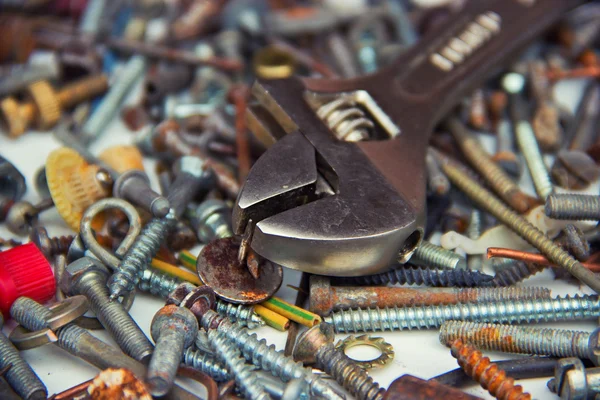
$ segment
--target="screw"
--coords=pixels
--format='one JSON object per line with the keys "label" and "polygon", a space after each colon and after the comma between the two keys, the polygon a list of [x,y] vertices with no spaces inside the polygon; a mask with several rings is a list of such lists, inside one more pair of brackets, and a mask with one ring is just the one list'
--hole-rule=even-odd
{"label": "screw", "polygon": [[499,271],[498,271],[491,282],[491,286],[500,287],[511,286],[531,276],[536,274],[546,268],[544,266],[532,263],[526,263],[518,262]]}
{"label": "screw", "polygon": [[293,352],[294,358],[303,363],[314,363],[320,368],[330,375],[341,385],[353,395],[360,399],[375,400],[383,399],[384,390],[368,375],[366,371],[359,366],[342,352],[336,349],[333,343],[334,339],[334,331],[332,326],[326,323],[322,323],[311,328],[299,337]]}
{"label": "screw", "polygon": [[30,240],[37,246],[47,259],[52,259],[54,256],[67,253],[71,244],[75,237],[74,235],[55,237],[49,237],[46,228],[40,226],[33,229],[30,235]]}
{"label": "screw", "polygon": [[275,399],[286,400],[307,400],[310,398],[307,392],[308,387],[304,381],[300,379],[296,379],[292,380],[286,384],[264,371],[256,371],[255,373],[259,384],[265,388],[265,391]]}
{"label": "screw", "polygon": [[419,245],[410,259],[411,264],[428,268],[447,269],[466,269],[466,259],[458,254],[454,252],[433,244],[427,241],[422,241],[420,245]]}
{"label": "screw", "polygon": [[119,302],[111,301],[106,284],[110,272],[103,265],[88,257],[84,257],[66,266],[60,285],[64,293],[85,295],[88,299],[90,306],[103,326],[110,332],[124,352],[137,360],[143,361],[149,358],[153,350],[152,345],[136,323]]}
{"label": "screw", "polygon": [[575,194],[552,194],[546,199],[545,212],[547,216],[554,219],[567,220],[589,220],[596,221],[600,220],[600,197],[595,195]]}
{"label": "screw", "polygon": [[514,386],[514,379],[506,376],[506,372],[490,361],[489,357],[483,357],[482,353],[472,346],[465,344],[459,339],[452,343],[451,350],[452,356],[456,358],[459,364],[466,374],[470,376],[499,400],[530,400],[532,396],[527,393],[523,393],[523,388],[519,385]]}
{"label": "screw", "polygon": [[535,136],[540,148],[544,151],[555,151],[559,148],[562,141],[562,132],[559,119],[560,113],[552,97],[552,87],[546,75],[546,66],[544,61],[533,61],[528,63],[527,67],[529,74],[531,91],[537,106],[532,119],[532,123]]}
{"label": "screw", "polygon": [[429,190],[433,193],[442,196],[446,195],[450,189],[450,183],[446,176],[442,172],[434,155],[428,150],[426,157],[427,181]]}
{"label": "screw", "polygon": [[144,73],[146,66],[146,61],[144,57],[139,55],[131,57],[120,72],[116,81],[112,82],[109,90],[91,116],[83,126],[82,131],[79,137],[85,144],[89,144],[100,136],[119,109],[121,103],[130,90],[133,85]]}
{"label": "screw", "polygon": [[[468,237],[472,240],[477,240],[481,236],[482,222],[481,217],[481,213],[478,209],[473,209],[470,216],[469,220],[469,224],[466,232]],[[479,254],[473,254],[467,256],[467,266],[469,270],[477,270],[481,271],[483,268],[484,260],[483,255]]]}
{"label": "screw", "polygon": [[558,361],[555,370],[555,377],[547,383],[548,388],[562,399],[593,399],[597,398],[600,391],[599,379],[600,377],[600,368],[586,368],[581,360],[577,358],[563,358]]}
{"label": "screw", "polygon": [[502,83],[503,87],[510,95],[510,105],[511,117],[518,144],[530,173],[535,187],[536,192],[541,199],[546,199],[553,191],[553,186],[545,164],[533,129],[523,111],[528,109],[522,97],[522,93],[525,86],[525,76],[515,73],[511,73],[504,76]]}
{"label": "screw", "polygon": [[505,171],[496,164],[477,140],[467,129],[461,121],[457,117],[452,117],[447,120],[445,125],[452,134],[455,140],[461,149],[463,154],[474,168],[482,175],[493,190],[508,204],[520,213],[527,211],[530,205],[528,200],[528,196],[523,193],[515,182],[507,175]]}
{"label": "screw", "polygon": [[199,349],[194,349],[193,347],[189,347],[184,351],[182,363],[188,366],[207,374],[217,381],[222,382],[228,381],[232,378],[227,369],[221,362],[217,360],[213,354]]}
{"label": "screw", "polygon": [[[12,344],[6,336],[0,331],[0,370],[4,370],[7,367],[11,368],[4,374],[4,377],[15,391],[22,397],[27,400],[42,399],[46,399],[47,395],[47,389],[26,361],[21,357],[19,352]],[[4,321],[2,314],[0,312],[0,329],[2,328]]]}
{"label": "screw", "polygon": [[575,357],[593,360],[595,366],[600,363],[600,354],[597,350],[600,329],[590,332],[567,330],[563,329],[535,328],[531,327],[457,321],[447,321],[441,327],[439,337],[440,342],[448,346],[457,339],[486,350],[535,355],[545,355],[557,357]]}
{"label": "screw", "polygon": [[224,201],[216,199],[210,199],[201,203],[195,210],[191,207],[187,210],[186,215],[189,219],[200,241],[206,243],[218,238],[224,238],[233,236],[230,219],[231,215],[231,210]]}
{"label": "screw", "polygon": [[148,176],[143,172],[139,170],[129,170],[118,177],[115,182],[113,189],[113,193],[115,197],[124,199],[152,213],[155,218],[163,218],[168,214],[170,207],[168,200],[160,195],[150,188],[150,182]]}
{"label": "screw", "polygon": [[590,245],[583,232],[581,229],[572,224],[569,224],[562,229],[559,235],[555,240],[556,243],[570,253],[577,259],[582,262],[588,260],[590,257]]}
{"label": "screw", "polygon": [[460,269],[452,270],[434,270],[425,268],[406,266],[401,266],[386,272],[374,275],[358,277],[337,277],[332,279],[332,283],[363,285],[407,284],[413,284],[440,287],[453,287],[451,286],[463,287],[486,286],[495,278],[477,271],[473,271]]}
{"label": "screw", "polygon": [[597,296],[567,296],[548,299],[532,300],[509,300],[500,302],[470,303],[435,306],[421,306],[401,308],[359,309],[346,311],[342,310],[324,318],[324,321],[333,325],[336,332],[354,332],[433,328],[438,328],[447,320],[464,320],[480,322],[498,322],[502,323],[523,322],[556,321],[591,318],[600,315],[600,301]]}
{"label": "screw", "polygon": [[496,130],[497,142],[496,152],[491,159],[511,177],[517,179],[521,176],[522,168],[518,157],[514,152],[514,142],[513,135],[510,123],[504,119],[499,122]]}
{"label": "screw", "polygon": [[52,198],[42,200],[41,202],[35,205],[25,201],[20,201],[13,204],[8,212],[6,216],[6,227],[13,233],[21,236],[26,235],[32,225],[36,224],[38,216],[40,213],[53,207],[54,205]]}
{"label": "screw", "polygon": [[21,104],[11,97],[4,99],[0,104],[0,109],[7,126],[10,136],[14,137],[21,136],[35,119],[38,129],[45,130],[55,125],[61,117],[61,110],[68,108],[85,100],[92,98],[105,91],[108,87],[108,79],[106,75],[95,75],[71,83],[56,92],[47,81],[37,81],[29,86],[28,92],[32,100]]}
{"label": "screw", "polygon": [[364,287],[332,286],[328,277],[313,275],[310,279],[310,310],[322,316],[328,315],[333,311],[356,308],[378,308],[399,306],[399,307],[419,305],[435,305],[508,300],[551,298],[549,289],[532,287],[522,288],[478,288],[474,289],[434,288]]}
{"label": "screw", "polygon": [[450,164],[443,164],[443,169],[451,181],[457,186],[482,209],[494,216],[502,223],[513,229],[516,233],[537,249],[556,265],[565,269],[581,281],[589,286],[596,292],[600,292],[600,281],[593,273],[588,270],[578,261],[551,241],[547,236],[520,215],[511,210],[492,194],[456,167]]}
{"label": "screw", "polygon": [[166,305],[155,314],[151,326],[151,333],[156,345],[148,367],[147,381],[151,394],[158,397],[163,396],[168,392],[173,384],[184,350],[192,345],[198,330],[198,322],[192,312],[185,308],[174,305]]}
{"label": "screw", "polygon": [[572,190],[584,190],[597,180],[600,175],[600,169],[593,158],[585,152],[580,150],[562,150],[557,153],[550,172],[556,184],[564,188]]}

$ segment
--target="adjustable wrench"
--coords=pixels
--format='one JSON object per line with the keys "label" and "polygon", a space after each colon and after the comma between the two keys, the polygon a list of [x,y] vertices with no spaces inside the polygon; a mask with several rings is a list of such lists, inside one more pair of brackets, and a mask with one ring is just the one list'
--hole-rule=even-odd
{"label": "adjustable wrench", "polygon": [[[422,240],[425,218],[425,155],[431,131],[444,115],[500,65],[529,43],[571,8],[585,1],[579,0],[471,0],[439,30],[430,34],[385,68],[374,74],[343,80],[299,78],[256,82],[251,92],[261,106],[249,112],[250,125],[256,134],[276,140],[254,165],[238,197],[233,213],[233,230],[249,239],[250,247],[263,257],[287,267],[311,273],[338,276],[354,276],[384,271],[395,261],[406,262]],[[328,104],[341,98],[355,106],[325,122],[315,112],[316,105]],[[340,140],[341,135],[352,140],[365,139],[355,142]],[[346,126],[340,118],[345,115],[348,119]],[[352,126],[358,127],[350,136]]]}

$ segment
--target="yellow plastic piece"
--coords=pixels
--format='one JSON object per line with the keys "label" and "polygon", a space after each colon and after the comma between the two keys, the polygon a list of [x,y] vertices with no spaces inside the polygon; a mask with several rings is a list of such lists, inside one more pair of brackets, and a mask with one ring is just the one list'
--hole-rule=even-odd
{"label": "yellow plastic piece", "polygon": [[179,260],[182,265],[187,269],[193,272],[196,272],[196,267],[197,257],[193,255],[193,254],[186,250],[184,250],[179,253]]}
{"label": "yellow plastic piece", "polygon": [[277,297],[273,297],[261,303],[262,306],[291,320],[308,327],[312,327],[322,322],[322,320],[320,316],[289,303]]}
{"label": "yellow plastic piece", "polygon": [[254,70],[257,76],[264,79],[278,79],[287,78],[293,75],[295,70],[295,59],[288,53],[273,46],[267,46],[256,52],[253,61]]}
{"label": "yellow plastic piece", "polygon": [[55,125],[60,120],[61,114],[61,106],[60,101],[56,93],[48,81],[38,81],[31,84],[28,88],[28,92],[33,101],[37,106],[37,112],[36,116],[37,128],[42,130],[46,130]]}
{"label": "yellow plastic piece", "polygon": [[91,205],[102,198],[108,197],[110,187],[99,179],[102,169],[96,165],[89,164],[73,149],[62,147],[50,153],[46,163],[46,176],[52,198],[59,214],[73,230],[78,231],[83,212]]}
{"label": "yellow plastic piece", "polygon": [[283,316],[260,305],[254,305],[254,310],[259,316],[265,320],[266,324],[280,331],[286,331],[289,327],[290,323],[289,319]]}
{"label": "yellow plastic piece", "polygon": [[144,171],[143,161],[143,156],[136,146],[126,145],[118,145],[106,149],[99,155],[99,159],[104,162],[113,169],[120,174],[130,170],[137,170]]}
{"label": "yellow plastic piece", "polygon": [[203,286],[204,285],[196,274],[190,272],[177,267],[173,265],[157,259],[153,259],[151,263],[152,267],[163,272],[199,286]]}

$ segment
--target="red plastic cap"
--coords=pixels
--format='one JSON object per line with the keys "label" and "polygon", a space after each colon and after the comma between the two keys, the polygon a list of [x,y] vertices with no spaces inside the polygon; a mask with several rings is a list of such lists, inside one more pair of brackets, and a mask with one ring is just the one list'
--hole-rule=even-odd
{"label": "red plastic cap", "polygon": [[43,303],[54,297],[56,288],[55,280],[52,269],[48,261],[36,246],[32,243],[28,243],[2,252],[0,252],[0,310],[7,320],[10,315],[10,308],[15,300],[19,297],[23,296],[28,297],[38,302]]}

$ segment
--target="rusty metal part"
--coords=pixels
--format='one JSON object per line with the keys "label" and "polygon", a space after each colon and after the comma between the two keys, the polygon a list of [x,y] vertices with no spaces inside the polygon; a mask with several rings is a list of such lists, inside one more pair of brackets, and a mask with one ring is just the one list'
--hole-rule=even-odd
{"label": "rusty metal part", "polygon": [[335,348],[345,353],[350,348],[358,346],[369,346],[379,350],[381,354],[377,357],[371,360],[353,360],[356,364],[365,369],[380,368],[392,362],[394,355],[393,346],[381,337],[374,337],[366,335],[357,336],[351,335],[337,343]]}
{"label": "rusty metal part", "polygon": [[470,102],[468,110],[469,115],[468,117],[469,125],[473,128],[480,131],[485,129],[489,124],[489,119],[487,114],[488,110],[486,106],[485,98],[485,94],[483,89],[476,89],[470,97]]}
{"label": "rusty metal part", "polygon": [[87,388],[87,393],[92,399],[101,400],[119,399],[126,400],[153,400],[142,380],[135,375],[130,370],[122,368],[118,369],[110,368],[99,373],[92,381]]}
{"label": "rusty metal part", "polygon": [[[555,266],[557,265],[546,258],[546,257],[540,254],[532,253],[510,249],[491,247],[487,249],[487,257],[491,258],[495,257],[506,258],[523,261],[528,263],[532,263],[549,266]],[[587,262],[582,262],[581,264],[590,271],[595,272],[600,272],[600,264]]]}
{"label": "rusty metal part", "polygon": [[196,369],[190,367],[184,366],[180,366],[177,372],[177,376],[185,377],[196,381],[202,384],[206,388],[207,394],[207,400],[217,400],[219,397],[219,389],[216,382],[212,378],[206,374]]}
{"label": "rusty metal part", "polygon": [[88,386],[92,383],[93,379],[83,382],[64,391],[53,395],[49,397],[49,400],[74,400],[86,395]]}
{"label": "rusty metal part", "polygon": [[592,157],[580,150],[562,150],[557,153],[555,161],[550,171],[553,180],[561,187],[572,190],[582,190],[586,188],[592,183],[596,181],[600,175],[600,169]]}
{"label": "rusty metal part", "polygon": [[283,275],[282,267],[265,259],[260,267],[260,275],[257,280],[252,276],[245,265],[241,265],[238,261],[239,242],[234,238],[215,239],[205,246],[200,253],[197,260],[197,272],[203,283],[212,288],[219,297],[236,304],[255,304],[270,298],[281,286]]}
{"label": "rusty metal part", "polygon": [[587,261],[590,257],[590,245],[582,230],[574,225],[570,224],[561,230],[560,234],[555,239],[555,243],[562,247],[580,261]]}
{"label": "rusty metal part", "polygon": [[464,370],[469,375],[478,382],[494,396],[500,400],[531,400],[531,395],[527,393],[523,393],[523,388],[519,385],[514,385],[514,379],[506,376],[506,372],[500,369],[472,345],[464,344],[459,338],[452,343],[451,350],[452,356],[456,358],[459,364]]}
{"label": "rusty metal part", "polygon": [[403,375],[392,382],[388,388],[383,398],[385,400],[418,400],[441,399],[472,400],[482,399],[454,388],[431,380],[425,380],[409,375]]}

